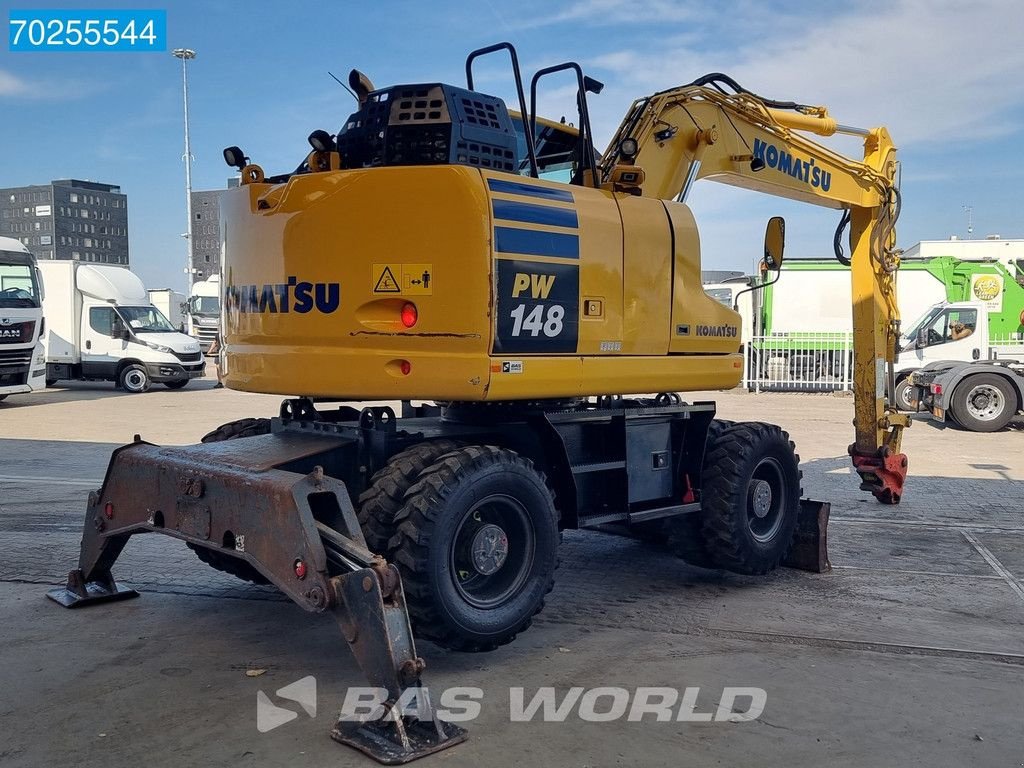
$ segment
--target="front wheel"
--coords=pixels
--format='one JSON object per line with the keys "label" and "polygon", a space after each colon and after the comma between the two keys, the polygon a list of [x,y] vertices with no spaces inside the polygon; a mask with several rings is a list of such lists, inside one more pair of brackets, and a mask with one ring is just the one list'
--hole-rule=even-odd
{"label": "front wheel", "polygon": [[975,374],[961,381],[952,395],[949,409],[955,416],[956,422],[969,431],[982,432],[992,432],[1000,430],[1010,422],[1017,410],[1016,394],[1009,383],[1000,376],[991,374]]}
{"label": "front wheel", "polygon": [[148,391],[151,385],[151,380],[145,367],[138,364],[131,364],[124,367],[121,372],[118,379],[118,384],[126,391],[130,393],[142,393]]}
{"label": "front wheel", "polygon": [[164,386],[170,389],[175,390],[181,389],[187,386],[190,380],[188,379],[183,379],[172,381],[164,382]]}
{"label": "front wheel", "polygon": [[543,608],[545,595],[552,589],[559,540],[558,519],[551,491],[530,461],[512,451],[490,446],[467,446],[446,454],[424,470],[405,496],[405,502],[395,519],[399,526],[388,557],[401,572],[409,611],[416,633],[446,648],[467,651],[486,651],[507,643],[530,625],[533,616]]}
{"label": "front wheel", "polygon": [[737,424],[722,431],[708,446],[704,461],[701,492],[702,508],[700,513],[704,543],[711,560],[719,567],[742,574],[764,574],[776,569],[791,548],[800,508],[801,477],[799,458],[787,433],[774,425],[750,422]]}
{"label": "front wheel", "polygon": [[894,395],[896,407],[901,411],[917,411],[917,402],[914,398],[916,388],[911,384],[909,375],[897,382]]}

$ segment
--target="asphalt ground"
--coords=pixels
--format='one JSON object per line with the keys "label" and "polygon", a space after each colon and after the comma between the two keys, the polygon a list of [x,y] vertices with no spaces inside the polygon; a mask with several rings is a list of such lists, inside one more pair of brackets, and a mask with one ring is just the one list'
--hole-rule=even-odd
{"label": "asphalt ground", "polygon": [[[690,567],[660,548],[594,532],[566,532],[556,587],[535,625],[510,645],[489,654],[464,655],[420,643],[432,691],[460,685],[482,688],[481,708],[465,744],[419,762],[421,766],[832,765],[1024,766],[1024,435],[1018,425],[993,435],[967,433],[919,418],[905,436],[911,474],[902,505],[884,508],[859,490],[845,453],[852,436],[852,399],[833,395],[706,393],[687,397],[717,400],[722,418],[774,421],[790,432],[803,459],[805,496],[832,502],[830,550],[834,570],[822,575],[783,569],[766,578],[748,578]],[[213,389],[205,378],[176,393],[159,387],[143,395],[126,395],[105,384],[74,384],[0,403],[0,766],[374,765],[327,735],[348,688],[365,684],[331,617],[308,615],[269,588],[252,586],[206,567],[181,543],[162,536],[135,537],[114,568],[117,578],[143,592],[141,599],[68,612],[43,597],[76,563],[86,496],[100,482],[111,450],[139,433],[152,443],[189,444],[225,420],[276,414],[280,398]],[[587,721],[575,707],[563,722],[511,722],[510,688],[524,688],[527,699],[543,686],[554,686],[560,697],[572,688],[698,687],[695,712],[713,713],[725,687],[761,687],[767,696],[762,714],[751,722]],[[318,710],[314,718],[274,692],[308,675],[316,678]],[[292,721],[263,734],[256,729],[257,692],[298,713]]]}

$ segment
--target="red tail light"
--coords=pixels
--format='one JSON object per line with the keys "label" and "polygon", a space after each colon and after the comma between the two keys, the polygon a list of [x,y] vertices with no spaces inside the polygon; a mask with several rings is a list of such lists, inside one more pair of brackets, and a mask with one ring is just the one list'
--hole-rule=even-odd
{"label": "red tail light", "polygon": [[410,302],[406,302],[401,309],[401,321],[406,328],[411,328],[416,325],[418,318],[418,311],[416,305]]}
{"label": "red tail light", "polygon": [[406,360],[402,360],[400,364],[400,370],[403,375],[408,375],[411,371],[411,363]]}
{"label": "red tail light", "polygon": [[941,384],[936,384],[934,383],[930,385],[931,394],[937,395],[941,395],[943,390]]}

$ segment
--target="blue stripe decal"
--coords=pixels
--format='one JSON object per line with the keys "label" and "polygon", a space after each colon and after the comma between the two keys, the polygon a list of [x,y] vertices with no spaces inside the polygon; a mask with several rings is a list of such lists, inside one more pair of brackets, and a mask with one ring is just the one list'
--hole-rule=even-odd
{"label": "blue stripe decal", "polygon": [[496,199],[492,201],[494,217],[498,219],[571,228],[578,228],[578,219],[576,211],[548,206]]}
{"label": "blue stripe decal", "polygon": [[550,200],[554,200],[572,203],[574,201],[572,193],[567,190],[558,189],[523,183],[513,182],[499,179],[489,178],[488,183],[489,189],[493,192],[497,192],[522,195]]}
{"label": "blue stripe decal", "polygon": [[498,226],[495,230],[496,240],[496,252],[579,259],[579,237],[574,235]]}

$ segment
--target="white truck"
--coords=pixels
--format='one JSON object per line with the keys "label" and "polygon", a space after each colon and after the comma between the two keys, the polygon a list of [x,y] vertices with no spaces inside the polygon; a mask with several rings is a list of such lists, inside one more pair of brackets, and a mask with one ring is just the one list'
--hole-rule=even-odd
{"label": "white truck", "polygon": [[184,310],[187,297],[182,293],[169,288],[161,289],[148,289],[149,300],[170,322],[175,329],[184,332],[186,328]]}
{"label": "white truck", "polygon": [[42,305],[42,287],[34,257],[20,241],[0,236],[0,400],[6,399],[9,395],[42,390],[45,386],[45,360],[42,340],[45,329]]}
{"label": "white truck", "polygon": [[982,301],[938,302],[909,326],[900,340],[901,348],[895,361],[896,381],[896,406],[903,410],[917,410],[917,394],[908,374],[941,361],[968,363],[993,359],[1024,362],[1024,341],[1019,334],[999,334],[1004,314]]}
{"label": "white truck", "polygon": [[219,275],[214,275],[205,280],[194,283],[186,308],[188,319],[188,334],[198,339],[204,353],[207,352],[218,336],[220,325],[221,303],[221,287]]}
{"label": "white truck", "polygon": [[50,261],[39,264],[45,287],[44,312],[47,318],[46,379],[48,386],[61,380],[110,380],[129,393],[146,392],[154,381],[179,390],[204,372],[205,363],[198,342],[177,331],[160,311],[150,303],[142,281],[126,268],[94,265],[70,261]]}

